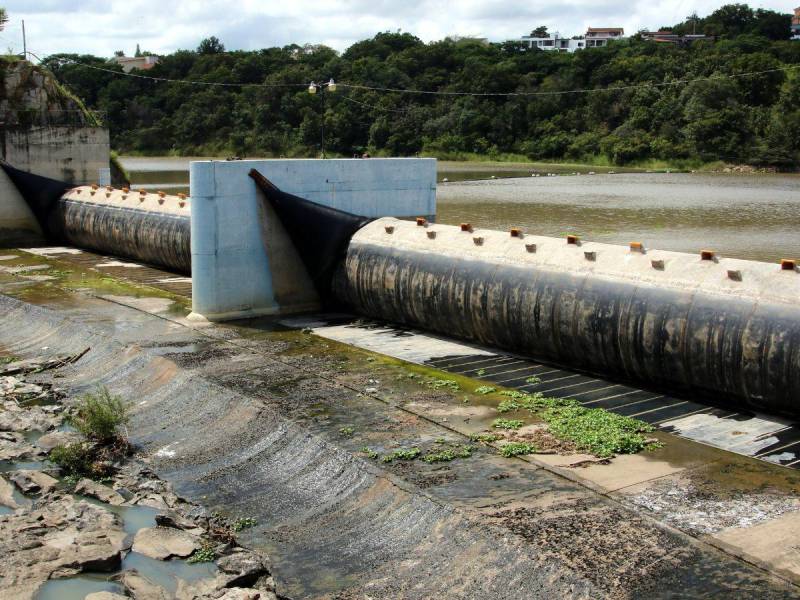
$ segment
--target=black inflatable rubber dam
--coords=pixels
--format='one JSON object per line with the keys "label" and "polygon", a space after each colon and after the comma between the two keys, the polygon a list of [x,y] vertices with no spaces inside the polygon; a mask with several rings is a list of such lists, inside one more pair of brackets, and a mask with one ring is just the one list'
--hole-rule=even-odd
{"label": "black inflatable rubber dam", "polygon": [[161,192],[153,193],[142,190],[118,189],[96,185],[75,187],[69,184],[25,172],[3,163],[2,167],[16,186],[36,217],[47,239],[54,243],[62,243],[165,267],[178,273],[187,274],[191,272],[190,231],[190,212],[188,199],[184,195],[172,196]]}
{"label": "black inflatable rubber dam", "polygon": [[[426,329],[496,347],[577,370],[657,386],[719,404],[800,417],[800,280],[794,260],[773,264],[717,257],[711,250],[690,254],[652,250],[636,242],[627,247],[529,235],[516,229],[503,232],[385,218],[371,221],[283,193],[259,175],[250,173],[284,224],[323,299],[367,316]],[[186,274],[190,269],[189,217],[186,198],[92,186],[57,190],[58,182],[27,184],[19,174],[10,173],[50,235],[71,244],[163,266]]]}

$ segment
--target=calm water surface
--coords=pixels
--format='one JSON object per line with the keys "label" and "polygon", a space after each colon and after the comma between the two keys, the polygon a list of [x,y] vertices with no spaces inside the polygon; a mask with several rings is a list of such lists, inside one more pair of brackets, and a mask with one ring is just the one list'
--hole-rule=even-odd
{"label": "calm water surface", "polygon": [[[569,168],[519,166],[485,167],[479,164],[441,163],[437,196],[439,222],[451,224],[469,222],[478,227],[501,229],[518,226],[533,234],[558,236],[575,232],[586,240],[626,244],[632,241],[641,241],[651,248],[695,252],[703,248],[714,249],[719,255],[767,261],[800,257],[800,175],[693,174],[683,173],[628,173],[606,174],[606,168],[594,175],[570,175],[531,177],[531,172],[570,172]],[[136,185],[171,192],[188,191],[188,169],[191,158],[137,158],[123,160]]]}

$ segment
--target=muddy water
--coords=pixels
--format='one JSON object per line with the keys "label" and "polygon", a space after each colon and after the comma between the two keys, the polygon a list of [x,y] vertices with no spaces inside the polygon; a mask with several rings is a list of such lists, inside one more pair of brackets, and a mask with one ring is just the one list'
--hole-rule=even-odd
{"label": "muddy water", "polygon": [[767,261],[800,257],[800,229],[797,222],[800,209],[800,176],[642,173],[626,173],[496,180],[439,184],[437,193],[439,221],[446,223],[470,222],[475,226],[497,229],[519,226],[532,233],[555,236],[576,233],[588,240],[624,244],[637,240],[652,248],[691,252],[710,247],[724,256]]}
{"label": "muddy water", "polygon": [[[800,208],[800,175],[764,175],[673,173],[610,173],[597,167],[597,174],[589,176],[587,168],[510,164],[440,163],[437,196],[439,222],[451,224],[470,222],[477,227],[500,229],[518,226],[536,234],[558,236],[575,232],[587,240],[626,244],[632,241],[641,241],[652,248],[691,252],[709,248],[724,256],[766,261],[800,257],[800,229],[797,225]],[[134,185],[173,192],[188,192],[188,171],[190,158],[125,158],[123,162],[133,178]],[[547,177],[547,171],[560,176]]]}

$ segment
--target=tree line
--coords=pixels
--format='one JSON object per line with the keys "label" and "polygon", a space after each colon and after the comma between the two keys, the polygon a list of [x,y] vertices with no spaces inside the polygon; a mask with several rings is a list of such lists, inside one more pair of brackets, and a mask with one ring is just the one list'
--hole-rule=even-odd
{"label": "tree line", "polygon": [[[408,33],[383,33],[356,43],[341,53],[322,45],[292,45],[253,51],[226,51],[220,39],[204,39],[196,50],[180,50],[162,57],[155,67],[139,74],[182,81],[166,83],[87,68],[84,64],[120,72],[122,68],[98,56],[57,54],[44,59],[44,64],[91,107],[101,112],[110,129],[113,147],[120,152],[154,154],[270,156],[302,157],[319,155],[323,129],[327,155],[432,155],[450,159],[478,156],[638,164],[653,160],[687,164],[720,161],[795,169],[800,165],[800,42],[788,40],[790,16],[737,4],[724,6],[702,19],[695,15],[671,28],[678,33],[705,33],[712,38],[682,46],[644,40],[640,36],[571,54],[542,51],[514,41],[487,44],[474,40],[445,40],[427,43]],[[308,83],[338,81],[337,90],[308,94]],[[251,86],[203,86],[181,82],[258,84]],[[365,88],[432,91],[441,93],[403,93]]]}

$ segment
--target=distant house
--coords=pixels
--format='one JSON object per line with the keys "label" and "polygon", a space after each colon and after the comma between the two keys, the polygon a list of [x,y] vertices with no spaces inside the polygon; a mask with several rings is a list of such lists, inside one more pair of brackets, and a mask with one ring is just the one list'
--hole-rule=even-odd
{"label": "distant house", "polygon": [[589,48],[606,46],[610,41],[624,39],[624,28],[593,28],[589,27],[585,35],[586,47]]}
{"label": "distant house", "polygon": [[662,30],[655,32],[650,32],[644,31],[640,33],[642,39],[659,43],[667,43],[684,46],[700,40],[713,39],[712,37],[701,34],[694,34],[682,35],[676,34],[669,30]]}
{"label": "distant house", "polygon": [[157,56],[126,57],[124,56],[115,56],[112,60],[122,66],[124,72],[127,73],[135,69],[142,70],[147,70],[153,68],[158,63],[159,59]]}
{"label": "distant house", "polygon": [[544,37],[523,36],[521,39],[522,42],[527,43],[529,48],[537,48],[547,51],[572,52],[585,47],[585,40],[582,38],[574,39],[561,37],[559,33],[557,32]]}
{"label": "distant house", "polygon": [[792,39],[796,40],[800,40],[800,7],[794,9],[794,15],[792,19],[791,29],[792,31]]}

